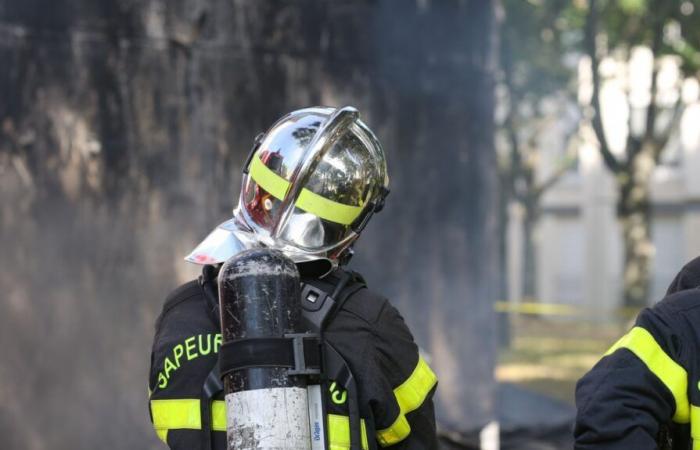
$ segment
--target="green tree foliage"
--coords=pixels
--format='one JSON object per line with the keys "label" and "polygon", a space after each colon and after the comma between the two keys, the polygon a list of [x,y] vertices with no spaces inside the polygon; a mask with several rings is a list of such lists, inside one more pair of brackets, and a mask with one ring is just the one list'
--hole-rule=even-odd
{"label": "green tree foliage", "polygon": [[[700,0],[576,0],[572,1],[544,0],[505,0],[503,4],[505,12],[503,27],[501,61],[509,108],[501,127],[509,136],[510,157],[503,171],[511,184],[510,192],[518,199],[517,180],[526,179],[524,192],[531,196],[542,192],[531,179],[533,167],[523,162],[531,150],[517,149],[523,137],[533,133],[532,118],[542,114],[536,107],[541,100],[556,93],[573,96],[577,79],[576,63],[581,56],[588,55],[593,67],[593,91],[590,103],[584,109],[595,133],[605,165],[614,175],[618,196],[618,215],[622,225],[625,251],[624,286],[625,304],[632,306],[644,305],[647,300],[652,253],[649,181],[652,169],[656,167],[682,113],[681,95],[675,105],[660,102],[658,90],[659,60],[670,55],[679,60],[682,77],[697,77],[700,71]],[[622,153],[611,152],[602,118],[605,114],[601,107],[600,92],[604,81],[598,67],[605,57],[630,58],[634,48],[639,46],[649,47],[653,55],[650,92],[651,101],[644,111],[634,111],[644,117],[642,130],[631,126]],[[519,112],[522,108],[530,114],[526,121]]]}
{"label": "green tree foliage", "polygon": [[[659,97],[659,78],[660,58],[667,56],[679,58],[682,77],[697,76],[698,69],[697,60],[700,41],[697,29],[700,24],[700,2],[694,1],[639,0],[602,1],[591,0],[582,12],[586,15],[585,34],[582,47],[591,59],[593,89],[591,101],[591,121],[605,164],[614,175],[618,192],[618,216],[622,225],[624,249],[624,298],[626,306],[642,306],[647,303],[653,246],[651,239],[651,210],[649,181],[653,170],[658,164],[681,115],[683,106],[680,90],[673,105],[664,104]],[[614,53],[629,58],[633,48],[641,45],[650,49],[653,59],[650,76],[651,81],[649,105],[643,108],[644,123],[642,131],[635,129],[632,122],[633,114],[630,110],[629,131],[622,154],[612,154],[603,122],[604,111],[600,99],[601,88],[604,81],[601,77],[600,64],[603,58]],[[662,123],[658,118],[663,115],[671,118]]]}

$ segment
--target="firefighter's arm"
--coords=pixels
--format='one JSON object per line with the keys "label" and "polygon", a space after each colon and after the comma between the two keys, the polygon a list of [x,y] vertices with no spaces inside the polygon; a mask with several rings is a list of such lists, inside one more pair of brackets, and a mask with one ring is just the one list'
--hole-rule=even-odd
{"label": "firefighter's arm", "polygon": [[437,385],[437,377],[428,364],[420,355],[418,349],[408,328],[397,310],[387,302],[380,314],[374,329],[375,336],[375,360],[378,370],[376,388],[376,397],[383,399],[374,405],[376,424],[376,436],[380,446],[394,449],[418,449],[437,448],[434,407],[432,398]]}
{"label": "firefighter's arm", "polygon": [[[163,311],[156,324],[156,332],[154,338],[149,379],[149,407],[154,428],[157,435],[171,450],[190,450],[200,448],[202,440],[201,399],[203,383],[216,361],[218,350],[221,344],[221,335],[211,322],[204,307],[204,303],[199,286],[195,283],[189,283],[176,291],[166,300]],[[213,431],[225,431],[225,414],[222,400],[216,400],[211,404],[212,426]],[[212,433],[216,448],[225,448],[224,433]]]}
{"label": "firefighter's arm", "polygon": [[662,306],[645,310],[640,315],[634,328],[611,347],[605,355],[578,383],[576,389],[576,403],[578,409],[574,433],[576,450],[631,449],[646,450],[658,449],[657,436],[661,425],[673,421],[677,423],[689,423],[689,406],[687,394],[687,373],[683,366],[680,332],[671,315],[666,313]]}

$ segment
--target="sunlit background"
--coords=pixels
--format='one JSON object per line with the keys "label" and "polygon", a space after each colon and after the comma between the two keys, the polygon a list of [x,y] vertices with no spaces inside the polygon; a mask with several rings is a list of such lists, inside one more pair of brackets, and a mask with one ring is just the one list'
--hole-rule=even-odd
{"label": "sunlit background", "polygon": [[168,292],[199,273],[181,258],[232,211],[238,195],[241,167],[254,137],[287,111],[311,105],[355,105],[385,146],[392,183],[386,209],[374,219],[359,242],[351,265],[400,309],[440,380],[436,401],[443,448],[570,449],[575,382],[628,327],[639,309],[660,300],[677,271],[700,250],[700,0],[375,0],[359,1],[175,0],[0,0],[0,284],[0,343],[0,449],[163,449],[149,425],[146,383],[154,321]]}

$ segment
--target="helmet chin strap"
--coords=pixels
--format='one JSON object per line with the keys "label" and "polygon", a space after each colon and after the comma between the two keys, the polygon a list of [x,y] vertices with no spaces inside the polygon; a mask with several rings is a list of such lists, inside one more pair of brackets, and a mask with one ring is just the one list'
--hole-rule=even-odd
{"label": "helmet chin strap", "polygon": [[369,221],[374,214],[379,212],[384,209],[385,204],[385,200],[390,192],[388,188],[381,186],[379,194],[377,199],[372,202],[369,206],[368,211],[362,219],[357,225],[353,225],[352,229],[355,233],[359,235],[366,226]]}
{"label": "helmet chin strap", "polygon": [[329,260],[325,259],[320,259],[316,260],[296,263],[297,267],[302,278],[321,278],[327,275],[333,271],[333,264]]}

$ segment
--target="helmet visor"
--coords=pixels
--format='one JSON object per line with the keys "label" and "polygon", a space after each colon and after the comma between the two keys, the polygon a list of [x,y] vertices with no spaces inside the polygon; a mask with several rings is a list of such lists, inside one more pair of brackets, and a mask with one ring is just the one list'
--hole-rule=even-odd
{"label": "helmet visor", "polygon": [[275,173],[281,162],[280,154],[268,152],[262,152],[258,155],[254,155],[249,169],[250,175],[245,177],[242,189],[243,206],[249,218],[259,227],[271,231],[282,213],[281,209],[282,201],[288,187],[280,176]]}
{"label": "helmet visor", "polygon": [[354,235],[353,225],[362,219],[364,210],[372,189],[376,187],[366,181],[375,178],[372,164],[368,163],[369,155],[364,146],[354,135],[348,133],[336,143],[323,157],[310,175],[306,184],[297,198],[294,209],[281,231],[279,237],[290,244],[309,250],[316,250],[336,245]]}

